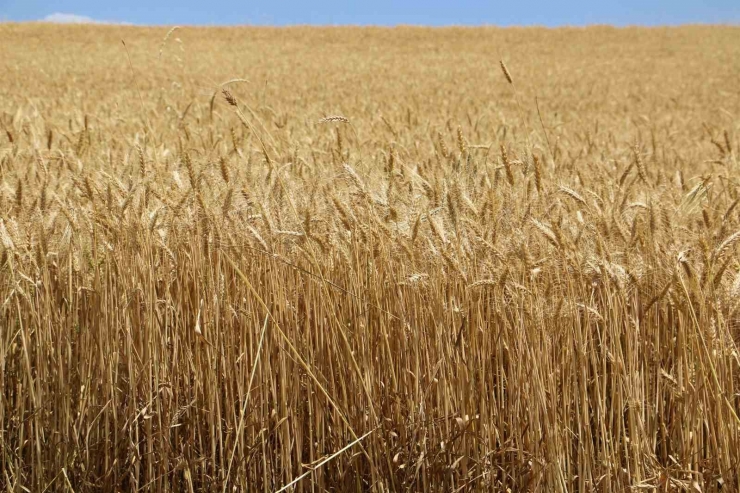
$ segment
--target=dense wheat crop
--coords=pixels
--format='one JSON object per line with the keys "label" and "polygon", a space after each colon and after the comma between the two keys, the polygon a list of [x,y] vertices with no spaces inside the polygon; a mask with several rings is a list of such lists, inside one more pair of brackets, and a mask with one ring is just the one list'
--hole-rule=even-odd
{"label": "dense wheat crop", "polygon": [[193,29],[2,24],[0,28],[0,480],[3,491],[275,491],[289,484],[290,491],[624,491],[737,490],[740,477],[740,256],[740,166],[740,29],[730,27],[542,29]]}

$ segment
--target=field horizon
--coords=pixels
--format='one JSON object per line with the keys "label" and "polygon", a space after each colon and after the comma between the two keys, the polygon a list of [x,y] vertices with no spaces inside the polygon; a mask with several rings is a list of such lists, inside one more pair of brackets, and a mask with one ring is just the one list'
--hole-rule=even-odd
{"label": "field horizon", "polygon": [[4,22],[0,32],[0,491],[425,491],[733,491],[740,487],[740,180],[740,26],[611,27],[240,26],[158,27]]}

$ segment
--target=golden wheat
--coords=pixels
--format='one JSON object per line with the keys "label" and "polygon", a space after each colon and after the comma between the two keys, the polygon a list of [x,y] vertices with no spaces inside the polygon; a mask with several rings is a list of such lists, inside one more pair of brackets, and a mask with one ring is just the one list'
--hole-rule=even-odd
{"label": "golden wheat", "polygon": [[[0,88],[0,462],[2,491],[627,491],[736,491],[740,484],[740,310],[738,141],[740,101],[731,94],[738,67],[737,28],[720,26],[643,29],[224,28],[179,30],[177,56],[163,49],[177,28],[0,24]],[[516,78],[504,62],[490,58],[490,46],[501,46]]]}

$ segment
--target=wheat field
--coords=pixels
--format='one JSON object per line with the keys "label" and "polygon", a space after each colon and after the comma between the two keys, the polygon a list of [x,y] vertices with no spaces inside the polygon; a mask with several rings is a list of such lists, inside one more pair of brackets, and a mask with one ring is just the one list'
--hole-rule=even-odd
{"label": "wheat field", "polygon": [[6,492],[177,491],[417,492],[508,491],[736,491],[740,486],[740,207],[740,27],[516,29],[474,28],[152,28],[5,23],[0,25],[0,488]]}

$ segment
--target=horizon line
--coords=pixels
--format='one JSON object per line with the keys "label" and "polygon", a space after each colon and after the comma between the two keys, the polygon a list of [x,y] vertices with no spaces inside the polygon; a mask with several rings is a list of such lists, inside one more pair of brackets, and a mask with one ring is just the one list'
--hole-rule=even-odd
{"label": "horizon line", "polygon": [[650,29],[696,27],[724,27],[735,28],[740,27],[740,21],[716,22],[706,22],[702,21],[678,23],[649,23],[645,24],[633,23],[618,23],[556,24],[552,25],[535,23],[527,24],[490,24],[486,23],[476,24],[423,24],[405,23],[387,24],[379,23],[375,24],[353,23],[330,24],[308,23],[279,23],[271,24],[267,23],[211,24],[165,23],[134,23],[126,21],[101,21],[95,20],[87,22],[62,22],[42,19],[24,20],[0,19],[0,24],[43,24],[63,26],[82,26],[144,28],[171,28],[175,27],[184,28],[374,28],[387,29],[400,28],[455,29],[476,29],[485,28],[508,29],[525,29],[529,28],[550,29],[575,29],[598,28],[628,29],[639,28]]}

